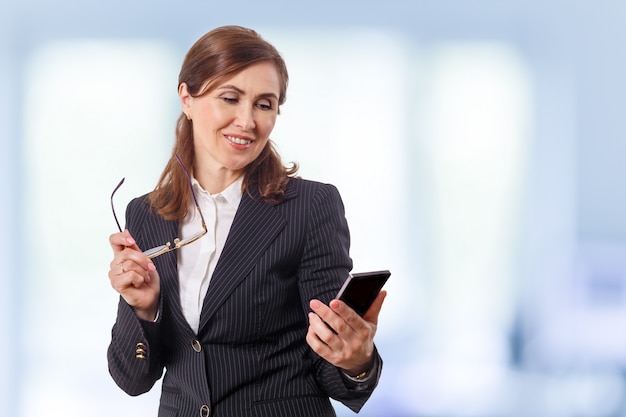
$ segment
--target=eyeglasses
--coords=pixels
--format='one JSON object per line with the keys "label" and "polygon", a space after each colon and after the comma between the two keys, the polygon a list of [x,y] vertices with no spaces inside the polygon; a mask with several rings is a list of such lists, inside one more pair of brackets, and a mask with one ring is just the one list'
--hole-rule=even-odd
{"label": "eyeglasses", "polygon": [[[207,233],[206,223],[198,203],[193,187],[190,176],[182,161],[178,155],[175,155],[187,178],[189,184],[196,208],[200,216],[203,230],[188,238],[182,240],[178,238],[174,239],[174,245],[173,247],[169,241],[164,245],[158,246],[144,251],[143,253],[151,259],[171,251],[173,251],[196,241]],[[124,182],[125,178],[122,179],[112,192],[111,197],[111,206],[116,223],[120,232],[123,232],[116,214],[113,202],[113,198],[116,192]]]}

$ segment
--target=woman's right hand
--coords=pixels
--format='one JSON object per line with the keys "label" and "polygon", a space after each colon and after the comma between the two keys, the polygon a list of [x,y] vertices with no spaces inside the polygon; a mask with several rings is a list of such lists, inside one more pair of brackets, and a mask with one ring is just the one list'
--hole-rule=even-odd
{"label": "woman's right hand", "polygon": [[130,234],[128,230],[110,235],[109,241],[114,253],[114,257],[110,264],[109,277],[112,286],[134,310],[136,315],[141,319],[153,322],[157,315],[160,290],[160,280],[154,264],[140,249]]}

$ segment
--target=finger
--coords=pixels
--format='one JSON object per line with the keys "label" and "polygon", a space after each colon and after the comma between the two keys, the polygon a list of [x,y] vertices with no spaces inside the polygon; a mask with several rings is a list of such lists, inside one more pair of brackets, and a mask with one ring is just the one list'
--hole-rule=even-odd
{"label": "finger", "polygon": [[310,317],[310,325],[305,339],[314,352],[331,363],[334,363],[341,359],[341,355],[342,351],[341,346],[337,347],[334,341],[339,339],[335,335],[320,318],[313,313],[309,313],[317,318]]}
{"label": "finger", "polygon": [[119,251],[115,252],[114,257],[110,264],[110,268],[113,273],[123,273],[132,270],[134,270],[140,273],[145,273],[157,270],[151,259],[142,252],[134,243],[132,247],[126,247]]}
{"label": "finger", "polygon": [[121,294],[123,294],[128,288],[132,287],[131,275],[126,273],[117,273],[114,271],[109,272],[110,284],[114,290]]}
{"label": "finger", "polygon": [[157,308],[160,289],[160,280],[157,270],[146,273],[139,273],[135,271],[127,271],[121,274],[110,272],[110,284],[133,309],[137,315],[145,320],[153,320],[155,316]]}
{"label": "finger", "polygon": [[111,246],[114,252],[118,252],[123,250],[126,248],[139,249],[137,246],[135,241],[127,229],[122,232],[115,233],[110,235],[109,240]]}
{"label": "finger", "polygon": [[[122,261],[115,267],[118,271],[117,275],[130,274],[134,286],[136,287],[140,286],[135,275],[142,277],[143,283],[151,283],[153,274],[156,275],[156,268],[150,259],[146,257],[142,254],[138,260],[133,259],[129,259]],[[133,251],[134,253],[130,256],[136,256],[137,251]],[[113,272],[114,276],[115,272]]]}
{"label": "finger", "polygon": [[366,350],[362,349],[362,343],[349,343],[342,338],[341,335],[337,335],[328,329],[325,323],[318,317],[314,313],[310,313],[310,325],[305,340],[312,350],[327,361],[335,366],[346,369],[360,369],[362,363],[369,361]]}
{"label": "finger", "polygon": [[333,329],[323,320],[315,313],[311,312],[309,315],[309,320],[310,328],[321,342],[329,346],[338,344],[335,342],[338,340],[336,331]]}
{"label": "finger", "polygon": [[346,326],[346,321],[328,306],[318,300],[315,299],[310,301],[310,307],[316,315],[320,317],[322,321],[329,326],[335,333],[339,333],[343,332]]}
{"label": "finger", "polygon": [[118,292],[122,294],[127,290],[131,288],[137,289],[149,284],[150,280],[147,273],[142,273],[132,270],[117,274],[112,273],[111,282],[111,286]]}
{"label": "finger", "polygon": [[134,270],[140,273],[145,273],[157,270],[152,260],[147,256],[139,249],[128,248],[122,252],[119,258],[120,265],[123,263],[125,271]]}
{"label": "finger", "polygon": [[305,340],[312,350],[323,358],[327,360],[332,352],[330,349],[325,343],[320,340],[318,336],[315,332],[312,327],[309,327]]}
{"label": "finger", "polygon": [[130,281],[131,285],[135,288],[140,288],[145,285],[150,283],[149,282],[149,277],[146,275],[138,273],[135,271],[129,271],[128,275],[130,276]]}
{"label": "finger", "polygon": [[120,270],[119,275],[123,274],[129,271],[125,268],[124,263],[126,261],[121,261],[119,264],[119,268]]}
{"label": "finger", "polygon": [[329,307],[347,324],[347,326],[354,330],[362,330],[367,325],[361,317],[349,306],[343,301],[335,299],[329,303]]}
{"label": "finger", "polygon": [[387,290],[381,290],[374,301],[371,306],[363,317],[367,321],[375,325],[379,324],[378,323],[378,317],[382,308],[383,303],[387,295]]}
{"label": "finger", "polygon": [[117,253],[110,265],[109,277],[112,287],[117,291],[121,293],[129,287],[139,288],[143,285],[152,283],[153,275],[157,278],[158,285],[158,275],[156,272],[156,268],[150,259],[137,250],[131,249],[126,249],[122,252]]}
{"label": "finger", "polygon": [[135,272],[140,274],[147,275],[148,271],[131,259],[126,259],[119,262],[115,268],[119,269],[118,275],[126,274],[130,272]]}

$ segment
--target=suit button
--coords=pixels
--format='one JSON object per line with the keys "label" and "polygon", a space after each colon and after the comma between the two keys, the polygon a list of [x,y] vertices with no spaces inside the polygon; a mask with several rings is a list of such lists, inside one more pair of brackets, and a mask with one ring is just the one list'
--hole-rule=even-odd
{"label": "suit button", "polygon": [[210,413],[210,408],[209,406],[205,404],[206,405],[202,405],[200,409],[200,416],[203,417],[209,417]]}
{"label": "suit button", "polygon": [[145,344],[140,342],[136,344],[136,358],[140,359],[144,359],[146,358],[147,348]]}
{"label": "suit button", "polygon": [[194,339],[192,342],[192,346],[193,350],[199,353],[202,349],[202,347],[200,343],[197,339]]}

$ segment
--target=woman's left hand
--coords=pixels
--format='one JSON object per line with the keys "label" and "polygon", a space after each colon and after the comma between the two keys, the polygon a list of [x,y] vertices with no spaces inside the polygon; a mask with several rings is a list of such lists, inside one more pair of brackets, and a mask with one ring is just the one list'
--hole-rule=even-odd
{"label": "woman's left hand", "polygon": [[313,312],[309,313],[309,328],[306,336],[306,340],[310,347],[320,356],[335,366],[342,368],[349,375],[354,376],[371,368],[374,350],[374,337],[377,329],[378,317],[387,292],[383,290],[378,295],[370,308],[362,318],[342,301],[334,299],[327,306],[318,300],[310,300],[310,306]]}

